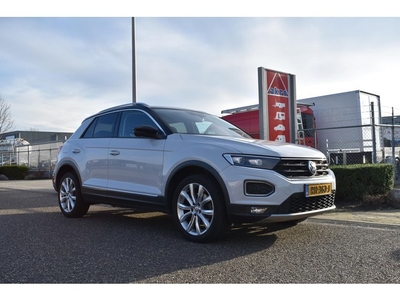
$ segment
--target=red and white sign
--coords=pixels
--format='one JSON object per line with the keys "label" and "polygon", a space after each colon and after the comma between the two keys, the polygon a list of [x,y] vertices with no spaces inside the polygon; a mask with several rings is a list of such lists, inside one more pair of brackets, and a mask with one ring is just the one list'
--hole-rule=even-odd
{"label": "red and white sign", "polygon": [[292,138],[291,130],[293,130],[292,119],[295,118],[291,109],[295,104],[291,93],[295,94],[290,85],[290,76],[294,76],[289,74],[261,68],[259,70],[259,81],[261,94],[260,97],[260,128],[262,127],[264,131],[261,137],[272,141],[291,142],[291,136]]}
{"label": "red and white sign", "polygon": [[290,125],[289,121],[290,119],[289,102],[288,79],[288,75],[268,70],[266,78],[267,84],[268,109],[269,131],[269,140],[275,141],[290,142]]}

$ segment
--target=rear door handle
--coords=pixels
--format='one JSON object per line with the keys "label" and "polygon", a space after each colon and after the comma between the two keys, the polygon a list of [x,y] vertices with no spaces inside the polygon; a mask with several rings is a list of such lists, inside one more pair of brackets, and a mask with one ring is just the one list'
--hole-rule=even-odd
{"label": "rear door handle", "polygon": [[119,155],[121,153],[117,150],[111,150],[109,153],[110,155],[115,156]]}

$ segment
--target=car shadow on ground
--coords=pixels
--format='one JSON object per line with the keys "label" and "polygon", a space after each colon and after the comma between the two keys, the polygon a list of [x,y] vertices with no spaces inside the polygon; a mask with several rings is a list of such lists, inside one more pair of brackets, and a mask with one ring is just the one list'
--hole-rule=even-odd
{"label": "car shadow on ground", "polygon": [[[91,211],[82,221],[90,222],[93,228],[107,227],[107,235],[112,236],[120,241],[117,245],[111,243],[108,247],[118,247],[118,257],[123,258],[125,267],[132,271],[123,275],[122,282],[134,282],[175,272],[190,268],[194,268],[216,264],[268,249],[277,241],[276,231],[284,229],[286,227],[274,226],[243,225],[233,227],[223,239],[209,243],[201,244],[188,241],[183,238],[175,226],[172,216],[161,213],[150,213],[136,212],[132,210],[114,210],[110,211]],[[146,272],[141,272],[141,268],[145,268]]]}
{"label": "car shadow on ground", "polygon": [[16,214],[0,215],[0,225],[3,229],[0,241],[3,245],[0,282],[5,283],[127,283],[138,282],[151,278],[183,270],[212,265],[268,249],[273,246],[277,238],[276,234],[277,228],[245,225],[233,228],[225,238],[212,243],[202,244],[190,242],[184,239],[175,227],[171,216],[160,213],[146,213],[125,209],[117,209],[100,206],[92,206],[87,215],[81,218],[66,218],[58,210],[58,206],[54,205],[43,211],[31,210],[25,208]]}

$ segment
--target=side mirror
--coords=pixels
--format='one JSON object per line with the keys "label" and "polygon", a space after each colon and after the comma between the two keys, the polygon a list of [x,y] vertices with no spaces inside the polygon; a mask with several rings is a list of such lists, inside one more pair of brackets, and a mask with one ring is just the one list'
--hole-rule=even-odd
{"label": "side mirror", "polygon": [[156,128],[152,126],[146,125],[140,125],[142,126],[138,126],[133,129],[133,132],[136,137],[151,138],[155,139],[159,139],[163,138],[163,135],[158,132],[160,131]]}

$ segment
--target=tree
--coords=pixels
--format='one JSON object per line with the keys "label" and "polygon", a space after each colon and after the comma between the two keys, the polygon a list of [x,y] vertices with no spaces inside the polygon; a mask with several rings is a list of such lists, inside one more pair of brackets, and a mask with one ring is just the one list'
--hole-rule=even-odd
{"label": "tree", "polygon": [[14,121],[11,116],[10,105],[6,103],[2,97],[0,95],[0,141],[2,138],[3,134],[12,130],[13,129]]}

